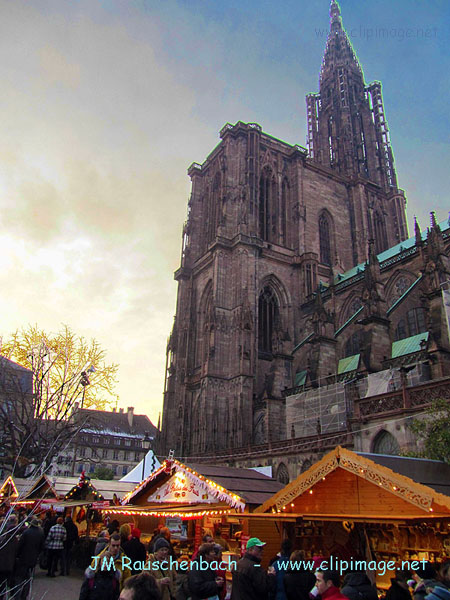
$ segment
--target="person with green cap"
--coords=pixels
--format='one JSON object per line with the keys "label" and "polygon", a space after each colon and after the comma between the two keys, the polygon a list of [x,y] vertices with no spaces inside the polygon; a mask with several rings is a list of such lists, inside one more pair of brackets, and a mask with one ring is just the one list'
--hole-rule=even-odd
{"label": "person with green cap", "polygon": [[244,557],[238,562],[237,567],[232,576],[232,587],[231,600],[268,600],[269,594],[274,591],[276,583],[275,571],[273,567],[269,567],[267,572],[261,568],[261,564],[263,549],[266,544],[258,538],[254,537],[248,540]]}

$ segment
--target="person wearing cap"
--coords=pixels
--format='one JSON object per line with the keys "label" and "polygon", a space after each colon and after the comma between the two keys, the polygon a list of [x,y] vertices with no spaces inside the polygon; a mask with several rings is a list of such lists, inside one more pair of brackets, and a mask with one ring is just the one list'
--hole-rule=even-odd
{"label": "person wearing cap", "polygon": [[30,585],[34,575],[34,570],[37,564],[38,558],[44,547],[45,534],[41,525],[41,520],[34,516],[30,522],[28,528],[24,530],[19,540],[17,551],[15,575],[15,583],[20,586],[19,596],[20,600],[25,600],[28,596]]}
{"label": "person wearing cap", "polygon": [[254,536],[248,540],[244,557],[238,563],[237,567],[232,576],[232,589],[231,600],[268,600],[269,594],[274,592],[276,583],[275,570],[270,566],[267,573],[261,568],[261,564],[263,549],[266,544]]}
{"label": "person wearing cap", "polygon": [[[141,533],[139,529],[135,527],[131,529],[131,536],[129,540],[125,542],[122,546],[123,550],[128,557],[132,560],[132,564],[139,562],[142,564],[146,561],[146,549],[144,544],[140,541]],[[132,569],[132,575],[140,573],[142,569]]]}
{"label": "person wearing cap", "polygon": [[162,600],[169,600],[176,595],[176,573],[174,569],[170,568],[170,545],[164,535],[155,540],[153,547],[154,551],[153,554],[150,554],[146,566],[146,570],[154,576],[161,594]]}
{"label": "person wearing cap", "polygon": [[450,590],[445,587],[444,587],[442,583],[439,583],[439,584],[435,586],[431,592],[425,597],[425,600],[450,600]]}
{"label": "person wearing cap", "polygon": [[170,531],[168,527],[162,527],[159,534],[157,535],[149,545],[149,552],[155,552],[155,545],[156,541],[160,539],[164,539],[168,542],[169,546],[169,553],[172,558],[176,560],[177,556],[171,542]]}

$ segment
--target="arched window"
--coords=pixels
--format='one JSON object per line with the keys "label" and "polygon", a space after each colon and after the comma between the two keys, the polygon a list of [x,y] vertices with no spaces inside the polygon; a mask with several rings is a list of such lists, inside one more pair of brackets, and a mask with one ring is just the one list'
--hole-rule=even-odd
{"label": "arched window", "polygon": [[382,252],[387,249],[388,245],[387,241],[386,228],[384,217],[382,215],[379,211],[376,211],[374,215],[374,228],[375,246],[375,250],[377,254]]}
{"label": "arched window", "polygon": [[332,264],[331,237],[331,229],[329,220],[326,214],[322,213],[319,219],[319,231],[320,253],[320,260],[322,264],[330,265]]}
{"label": "arched window", "polygon": [[277,469],[276,479],[281,483],[285,485],[288,484],[290,479],[288,470],[285,464],[284,463],[280,463]]}
{"label": "arched window", "polygon": [[407,315],[407,319],[409,332],[409,336],[413,336],[426,331],[425,313],[423,308],[419,307],[418,308],[414,308],[408,311]]}
{"label": "arched window", "polygon": [[361,335],[360,331],[356,331],[347,341],[345,347],[345,357],[352,356],[357,355],[355,354],[360,354],[361,350]]}
{"label": "arched window", "polygon": [[397,325],[394,335],[394,340],[397,341],[405,338],[409,336],[407,336],[405,321],[404,319],[400,319],[400,320]]}
{"label": "arched window", "polygon": [[378,433],[373,442],[372,449],[372,453],[391,455],[400,455],[400,447],[395,437],[386,430],[383,430]]}
{"label": "arched window", "polygon": [[351,318],[358,310],[362,305],[362,301],[359,297],[355,297],[352,301],[347,311],[346,318],[347,319]]}
{"label": "arched window", "polygon": [[400,319],[395,330],[394,337],[395,341],[410,337],[426,331],[427,329],[424,309],[421,307],[417,307],[408,311],[405,318]]}
{"label": "arched window", "polygon": [[215,237],[218,223],[218,219],[220,199],[221,178],[221,174],[217,172],[214,178],[213,184],[211,192],[209,196],[209,201],[207,223],[207,244],[211,243]]}
{"label": "arched window", "polygon": [[301,469],[301,473],[303,473],[309,469],[312,465],[312,464],[311,460],[307,459],[302,463]]}
{"label": "arched window", "polygon": [[268,241],[275,241],[274,238],[276,230],[276,208],[275,204],[276,192],[275,179],[271,170],[270,167],[265,167],[261,175],[260,182],[259,207],[259,234],[262,239]]}
{"label": "arched window", "polygon": [[288,245],[287,236],[287,223],[286,212],[289,205],[289,191],[290,191],[288,179],[284,177],[282,184],[281,203],[280,212],[281,224],[280,222],[281,230],[281,243],[286,246]]}
{"label": "arched window", "polygon": [[316,269],[316,265],[313,263],[305,263],[305,295],[308,297],[315,291],[317,286]]}
{"label": "arched window", "polygon": [[259,348],[260,352],[272,352],[272,339],[275,326],[279,316],[278,301],[271,287],[266,285],[259,297],[258,308]]}

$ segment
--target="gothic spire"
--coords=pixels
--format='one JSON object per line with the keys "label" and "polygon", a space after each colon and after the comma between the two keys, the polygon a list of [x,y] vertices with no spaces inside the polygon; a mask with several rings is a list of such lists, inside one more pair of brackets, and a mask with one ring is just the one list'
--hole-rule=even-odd
{"label": "gothic spire", "polygon": [[332,0],[330,6],[330,31],[328,35],[327,42],[320,75],[320,83],[334,73],[338,67],[343,67],[350,68],[360,77],[362,86],[364,83],[363,75],[361,67],[342,23],[342,19],[339,6],[336,0]]}

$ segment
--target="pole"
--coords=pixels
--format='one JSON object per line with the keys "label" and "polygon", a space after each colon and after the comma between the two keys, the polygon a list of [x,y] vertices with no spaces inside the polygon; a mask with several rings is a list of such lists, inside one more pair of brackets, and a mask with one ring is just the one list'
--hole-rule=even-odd
{"label": "pole", "polygon": [[145,452],[143,460],[142,473],[142,480],[144,480],[145,472],[145,466],[146,456],[146,452]]}

